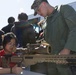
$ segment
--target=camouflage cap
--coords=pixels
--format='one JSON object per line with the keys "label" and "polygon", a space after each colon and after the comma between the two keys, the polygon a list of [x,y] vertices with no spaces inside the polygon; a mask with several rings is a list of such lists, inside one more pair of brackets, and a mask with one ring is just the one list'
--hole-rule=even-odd
{"label": "camouflage cap", "polygon": [[42,2],[47,2],[48,4],[48,1],[46,0],[35,0],[31,7],[31,9],[34,9],[35,13],[34,11],[34,15],[37,15],[37,11],[39,6]]}

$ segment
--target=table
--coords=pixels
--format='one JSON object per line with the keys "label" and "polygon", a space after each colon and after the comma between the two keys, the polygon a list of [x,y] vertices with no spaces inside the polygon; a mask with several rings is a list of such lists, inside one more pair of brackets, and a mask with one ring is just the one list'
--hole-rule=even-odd
{"label": "table", "polygon": [[[22,75],[46,75],[44,74],[38,73],[30,71],[26,71],[24,70]],[[15,74],[0,74],[3,75],[17,75]],[[21,75],[20,73],[19,75]]]}

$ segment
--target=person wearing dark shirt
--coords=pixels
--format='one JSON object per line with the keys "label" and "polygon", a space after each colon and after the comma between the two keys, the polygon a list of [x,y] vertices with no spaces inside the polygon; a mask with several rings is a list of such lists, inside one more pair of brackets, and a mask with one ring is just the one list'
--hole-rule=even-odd
{"label": "person wearing dark shirt", "polygon": [[14,17],[9,17],[8,20],[8,25],[4,26],[1,30],[2,30],[6,33],[7,33],[11,31],[11,27],[14,25],[15,19]]}
{"label": "person wearing dark shirt", "polygon": [[35,34],[35,32],[32,25],[31,24],[30,25],[28,21],[28,17],[26,13],[20,13],[18,16],[18,20],[20,21],[16,22],[15,23],[15,24],[12,28],[12,32],[17,36],[18,40],[18,42],[19,46],[17,47],[26,47],[27,43],[36,43]]}

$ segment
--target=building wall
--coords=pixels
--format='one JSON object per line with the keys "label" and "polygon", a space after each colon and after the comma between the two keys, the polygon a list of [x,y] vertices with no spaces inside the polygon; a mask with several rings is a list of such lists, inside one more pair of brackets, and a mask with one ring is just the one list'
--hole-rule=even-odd
{"label": "building wall", "polygon": [[68,5],[72,6],[75,10],[76,12],[76,1],[68,4]]}

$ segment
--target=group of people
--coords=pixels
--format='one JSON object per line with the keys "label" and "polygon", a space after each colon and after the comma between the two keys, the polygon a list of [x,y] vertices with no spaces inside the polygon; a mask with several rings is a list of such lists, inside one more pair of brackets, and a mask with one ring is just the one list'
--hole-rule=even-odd
{"label": "group of people", "polygon": [[[50,44],[51,48],[51,54],[54,55],[68,55],[68,56],[72,54],[75,54],[76,52],[76,11],[69,5],[62,5],[61,4],[60,9],[59,11],[57,6],[55,7],[51,6],[47,0],[35,0],[31,7],[32,10],[33,8],[35,12],[34,15],[38,14],[44,17],[45,19],[46,17],[46,25],[44,29],[44,40],[48,43]],[[25,15],[22,13],[18,15],[19,22],[15,22],[15,24],[12,28],[11,31],[14,33],[10,34],[11,33],[4,34],[2,41],[3,41],[3,50],[0,51],[0,55],[3,56],[5,55],[3,54],[9,54],[16,55],[13,51],[17,46],[21,47],[20,46],[26,47],[26,40],[29,39],[27,42],[34,43],[36,43],[35,36],[34,38],[35,34],[36,33],[34,33],[32,25],[28,24],[27,19],[28,21],[28,17],[27,15],[25,19]],[[69,66],[71,65],[65,64],[59,64],[48,62],[42,62],[44,63],[39,63],[35,65],[30,66],[30,70],[34,72],[42,73],[48,75],[76,75],[75,71]],[[0,71],[1,75],[3,73],[13,73],[18,74],[22,72],[22,68],[17,66],[17,64],[13,63],[14,62],[9,63],[10,68],[3,68],[2,66],[2,62],[0,62],[0,67],[1,65]],[[19,45],[17,45],[17,43],[16,36],[17,38],[18,39],[25,39],[22,41],[20,40],[18,41]],[[22,33],[24,37],[20,36]],[[5,32],[3,28],[2,30]],[[15,37],[14,35],[15,33],[16,35]],[[23,16],[23,17],[21,16],[22,14]],[[0,61],[2,61],[1,58]],[[25,25],[26,23],[26,27]],[[25,30],[27,31],[24,31]],[[14,66],[11,66],[12,65]]]}
{"label": "group of people", "polygon": [[[17,65],[16,63],[12,62],[8,63],[10,62],[8,60],[12,55],[13,56],[14,56],[18,55],[15,53],[17,46],[18,48],[21,47],[25,48],[27,44],[28,43],[32,44],[30,43],[36,43],[35,34],[35,30],[34,30],[32,25],[30,24],[28,24],[28,17],[26,13],[20,13],[18,16],[18,20],[20,21],[16,22],[15,23],[15,18],[13,17],[9,17],[8,20],[8,25],[2,28],[0,32],[0,46],[4,47],[0,49],[0,74],[5,74],[9,73],[20,74],[22,73],[22,68]],[[5,57],[5,58],[6,62],[4,62],[2,57]],[[6,57],[7,55],[8,57],[8,59],[7,58]],[[9,56],[8,55],[11,55]],[[6,64],[7,63],[9,64]]]}
{"label": "group of people", "polygon": [[[28,15],[25,13],[21,13],[19,14],[18,15],[18,21],[15,22],[15,18],[13,17],[9,17],[8,20],[8,25],[4,27],[1,29],[1,33],[2,33],[3,30],[5,32],[3,34],[9,33],[7,32],[13,32],[16,36],[18,40],[18,47],[26,47],[27,43],[36,43],[35,35],[35,31],[32,24],[28,22]],[[26,39],[28,40],[25,40]],[[1,35],[2,35],[2,34],[1,34]]]}
{"label": "group of people", "polygon": [[[22,72],[22,68],[21,67],[18,67],[16,63],[11,62],[9,63],[9,61],[8,60],[10,57],[14,55],[18,55],[15,53],[16,52],[16,48],[20,48],[20,47],[23,47],[24,48],[27,47],[27,45],[29,42],[30,44],[36,44],[36,32],[34,28],[34,23],[32,24],[32,22],[28,21],[28,15],[26,13],[20,13],[20,14],[18,14],[18,21],[15,21],[15,18],[14,17],[10,17],[8,18],[8,25],[5,26],[0,30],[0,74],[6,74],[6,73],[15,73],[15,74],[20,74]],[[2,57],[5,57],[6,62],[4,63]],[[12,55],[8,57],[8,59],[6,59],[6,55]],[[9,64],[6,64],[6,63],[9,63]],[[7,66],[5,67],[5,66]],[[36,23],[37,23],[37,22]],[[5,64],[5,65],[4,65]]]}

